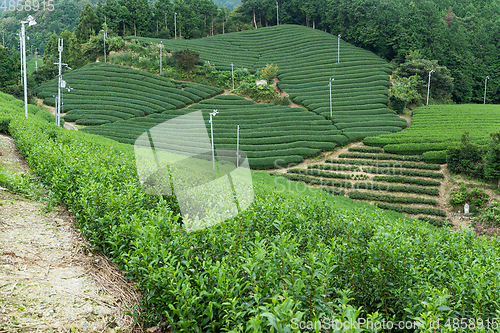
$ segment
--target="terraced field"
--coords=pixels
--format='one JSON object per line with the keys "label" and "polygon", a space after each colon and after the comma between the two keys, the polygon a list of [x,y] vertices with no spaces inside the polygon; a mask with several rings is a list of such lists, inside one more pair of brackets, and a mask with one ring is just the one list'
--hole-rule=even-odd
{"label": "terraced field", "polygon": [[[329,78],[334,77],[332,88],[332,120],[337,129],[341,131],[349,141],[358,140],[368,136],[396,132],[406,127],[406,121],[398,117],[395,112],[387,108],[387,95],[390,84],[388,75],[390,71],[388,64],[371,52],[355,47],[345,42],[340,43],[340,63],[337,65],[337,37],[317,30],[295,25],[278,26],[214,36],[196,40],[163,40],[166,50],[172,51],[187,48],[199,51],[201,59],[215,64],[218,69],[227,69],[230,63],[253,72],[271,63],[277,64],[279,68],[279,88],[288,93],[293,101],[326,118],[330,118]],[[160,39],[130,37],[144,42],[159,43]],[[336,141],[339,145],[343,141]]]}
{"label": "terraced field", "polygon": [[440,186],[444,178],[440,165],[421,163],[422,156],[406,156],[383,154],[381,148],[371,147],[352,147],[349,153],[341,154],[335,159],[327,159],[324,164],[311,164],[304,168],[289,169],[284,173],[276,173],[291,180],[299,181],[324,190],[335,195],[346,195],[352,199],[376,204],[380,208],[391,210],[407,214],[412,217],[421,219],[438,226],[448,225],[450,223],[442,219],[447,216],[439,205]]}
{"label": "terraced field", "polygon": [[[122,66],[103,63],[93,63],[64,75],[64,79],[73,90],[69,92],[64,91],[63,96],[66,114],[63,119],[83,125],[96,125],[136,117],[143,117],[147,115],[161,113],[167,110],[174,110],[213,96],[222,92],[221,89],[203,85],[193,85],[185,83],[176,83],[170,80],[145,72]],[[53,95],[57,94],[57,81],[54,79],[40,86],[37,91],[38,97],[43,98],[45,104],[54,105]]]}
{"label": "terraced field", "polygon": [[133,144],[139,135],[151,128],[174,117],[201,110],[205,120],[208,133],[210,133],[209,115],[214,109],[218,109],[219,113],[213,120],[214,136],[214,144],[217,149],[236,149],[237,137],[237,126],[240,125],[240,149],[246,152],[252,168],[274,168],[292,163],[299,163],[305,158],[317,155],[323,150],[334,150],[337,141],[347,143],[347,139],[330,122],[323,117],[310,112],[303,108],[295,108],[265,104],[258,104],[235,95],[219,95],[212,99],[204,100],[187,108],[176,110],[169,110],[159,114],[150,115],[146,117],[137,117],[98,126],[86,127],[83,131],[94,134],[98,134],[125,143]]}
{"label": "terraced field", "polygon": [[[491,133],[500,131],[500,107],[496,105],[437,105],[417,108],[413,112],[413,118],[410,128],[402,132],[367,138],[362,141],[367,145],[372,146],[383,147],[386,152],[407,155],[441,156],[441,163],[444,155],[443,151],[460,143],[461,137],[465,131],[469,132],[471,141],[480,144],[486,143]],[[430,153],[433,151],[441,152]]]}

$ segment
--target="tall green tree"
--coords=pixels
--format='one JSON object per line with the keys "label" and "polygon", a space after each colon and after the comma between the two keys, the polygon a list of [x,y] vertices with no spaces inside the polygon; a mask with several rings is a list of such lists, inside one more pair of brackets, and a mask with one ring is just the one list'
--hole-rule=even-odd
{"label": "tall green tree", "polygon": [[81,48],[74,33],[70,32],[66,29],[60,36],[63,40],[63,47],[62,58],[63,62],[67,63],[69,67],[74,68],[74,69],[79,67],[83,64],[81,57]]}
{"label": "tall green tree", "polygon": [[100,28],[100,24],[97,16],[94,11],[93,7],[90,3],[86,3],[84,9],[81,13],[80,20],[77,28],[75,33],[77,38],[80,43],[86,43],[90,38],[92,36],[99,32]]}
{"label": "tall green tree", "polygon": [[484,170],[484,177],[487,179],[496,179],[498,188],[500,188],[500,132],[496,133],[491,133],[491,140],[488,147],[485,157]]}
{"label": "tall green tree", "polygon": [[151,20],[152,16],[151,9],[147,0],[120,0],[120,5],[128,10],[129,14],[129,19],[128,26],[135,36],[139,35],[143,35],[151,31]]}

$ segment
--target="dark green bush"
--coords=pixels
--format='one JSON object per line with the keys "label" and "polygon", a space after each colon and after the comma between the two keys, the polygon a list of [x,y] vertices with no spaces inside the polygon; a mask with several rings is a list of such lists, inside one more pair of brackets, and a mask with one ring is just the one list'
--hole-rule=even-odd
{"label": "dark green bush", "polygon": [[426,222],[433,225],[437,227],[449,227],[453,226],[453,224],[447,220],[445,221],[438,219],[433,218],[424,216],[419,216],[418,219],[419,220]]}
{"label": "dark green bush", "polygon": [[412,184],[424,186],[440,186],[441,182],[437,181],[418,178],[411,178],[400,176],[373,176],[373,181],[389,182],[393,183],[397,183]]}
{"label": "dark green bush", "polygon": [[[339,159],[340,158],[373,159],[376,160],[393,160],[410,161],[414,161],[418,162],[423,160],[422,156],[403,156],[392,154],[373,154],[351,153],[344,153],[339,155]],[[377,149],[379,148],[374,148]]]}
{"label": "dark green bush", "polygon": [[398,212],[403,212],[415,215],[418,214],[425,214],[437,216],[446,217],[446,213],[441,210],[433,208],[422,208],[410,207],[399,205],[391,205],[383,203],[376,203],[379,208],[392,210]]}
{"label": "dark green bush", "polygon": [[391,168],[369,167],[363,167],[363,171],[369,173],[388,175],[395,175],[416,176],[420,177],[439,178],[444,178],[444,175],[441,173],[426,171],[407,169],[396,168],[396,167]]}
{"label": "dark green bush", "polygon": [[377,201],[379,201],[390,203],[416,204],[423,204],[436,205],[437,201],[434,199],[430,199],[418,197],[404,196],[390,196],[392,195],[374,193],[368,192],[352,191],[347,195],[352,199]]}
{"label": "dark green bush", "polygon": [[422,154],[423,159],[426,163],[439,164],[446,164],[446,157],[447,153],[446,150],[442,150],[438,151],[429,151]]}
{"label": "dark green bush", "polygon": [[347,150],[350,151],[354,152],[371,153],[383,153],[383,149],[378,147],[370,147],[365,146],[361,147],[351,147]]}
{"label": "dark green bush", "polygon": [[396,185],[388,185],[377,183],[372,183],[358,182],[353,184],[353,188],[358,189],[364,189],[377,191],[396,192],[400,192],[421,194],[425,194],[433,196],[439,196],[439,190],[435,188],[430,188],[410,186]]}

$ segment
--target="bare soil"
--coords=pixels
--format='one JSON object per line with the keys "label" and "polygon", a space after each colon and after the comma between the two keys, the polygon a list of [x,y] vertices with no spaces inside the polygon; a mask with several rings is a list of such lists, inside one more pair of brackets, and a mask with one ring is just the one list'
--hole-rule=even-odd
{"label": "bare soil", "polygon": [[[90,247],[77,230],[74,217],[62,206],[48,211],[44,202],[29,200],[4,190],[0,189],[0,332],[108,332],[143,332],[142,328],[133,325],[133,319],[123,312],[138,304],[139,296],[133,289],[132,283],[127,281],[115,264],[102,255],[90,252]],[[29,172],[29,167],[17,151],[11,138],[0,134],[0,167],[15,172]]]}

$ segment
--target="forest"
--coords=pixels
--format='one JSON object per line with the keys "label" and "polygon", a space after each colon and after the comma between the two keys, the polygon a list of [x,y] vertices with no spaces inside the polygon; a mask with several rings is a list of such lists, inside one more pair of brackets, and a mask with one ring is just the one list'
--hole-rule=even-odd
{"label": "forest", "polygon": [[[109,0],[96,2],[85,13],[85,2],[81,0],[57,0],[53,11],[40,11],[32,13],[38,24],[28,30],[27,50],[42,54],[52,34],[60,35],[66,30],[75,34],[79,44],[85,44],[91,35],[97,35],[101,29],[105,29],[110,37],[139,36],[165,38],[194,38],[264,27],[278,24],[298,24],[325,31],[335,35],[340,34],[342,39],[355,45],[374,52],[393,64],[395,70],[411,52],[417,52],[422,58],[448,68],[453,82],[446,80],[453,103],[483,102],[485,78],[489,75],[487,101],[495,103],[500,101],[499,85],[500,55],[497,51],[500,43],[500,0],[473,1],[469,0],[403,0],[399,1],[375,0],[278,0],[279,11],[274,0],[242,0],[241,4],[232,10],[212,0],[184,0],[172,2],[168,0]],[[2,45],[10,48],[12,54],[18,45],[19,22],[28,12],[4,10],[0,19],[0,29],[2,33]],[[234,1],[227,6],[234,6]]]}

